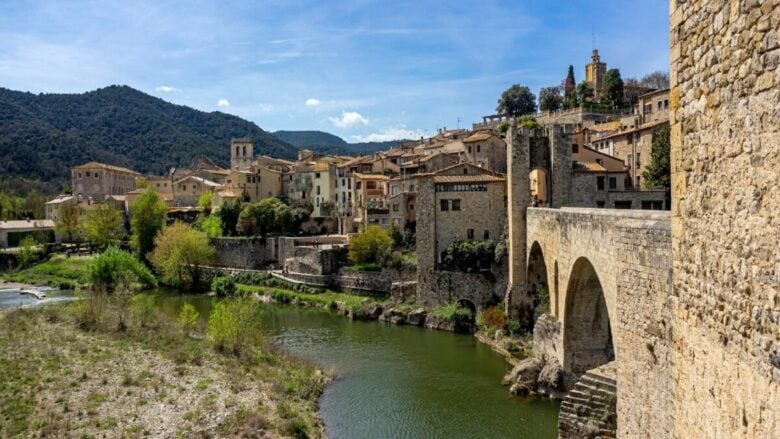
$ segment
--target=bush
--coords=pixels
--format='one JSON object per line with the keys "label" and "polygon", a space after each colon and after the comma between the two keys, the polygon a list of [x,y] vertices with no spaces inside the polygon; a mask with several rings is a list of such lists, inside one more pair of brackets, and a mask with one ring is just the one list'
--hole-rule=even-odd
{"label": "bush", "polygon": [[349,245],[349,258],[354,264],[379,263],[382,257],[392,250],[393,240],[386,231],[377,226],[369,226],[366,231],[360,233],[351,239]]}
{"label": "bush", "polygon": [[211,285],[211,289],[220,296],[231,296],[235,294],[236,288],[236,282],[232,276],[217,276],[212,279]]}
{"label": "bush", "polygon": [[37,260],[38,255],[35,249],[36,242],[33,236],[27,235],[22,239],[20,243],[19,258],[19,263],[21,267],[27,267]]}
{"label": "bush", "polygon": [[183,331],[185,336],[189,336],[190,332],[195,326],[198,322],[200,316],[198,312],[194,306],[188,302],[185,302],[181,307],[178,319]]}
{"label": "bush", "polygon": [[481,310],[477,313],[476,322],[478,326],[490,330],[496,330],[503,329],[506,324],[506,319],[503,311],[496,307],[490,307]]}
{"label": "bush", "polygon": [[510,335],[525,335],[526,332],[519,320],[514,318],[507,321],[507,328]]}
{"label": "bush", "polygon": [[230,299],[220,301],[215,304],[208,321],[208,339],[211,345],[217,350],[224,353],[229,353],[239,356],[248,349],[257,336],[259,336],[260,308],[255,302],[245,299]]}
{"label": "bush", "polygon": [[443,263],[446,268],[467,272],[490,269],[495,257],[495,242],[491,240],[480,241],[468,240],[453,242],[445,251],[445,255],[443,259]]}
{"label": "bush", "polygon": [[472,312],[467,308],[455,303],[451,303],[437,308],[433,310],[433,315],[447,322],[452,323],[457,330],[466,328],[470,326],[473,320]]}
{"label": "bush", "polygon": [[154,286],[157,284],[155,277],[148,268],[139,261],[136,257],[129,253],[115,248],[109,248],[104,252],[98,256],[90,263],[88,271],[88,278],[93,290],[108,292],[112,292],[116,289],[120,282],[137,283],[146,288]]}
{"label": "bush", "polygon": [[207,235],[183,223],[178,222],[164,229],[162,233],[155,238],[155,248],[150,257],[151,262],[160,275],[162,281],[172,286],[193,289],[201,287],[201,265],[209,265],[214,259],[216,252],[210,244]]}
{"label": "bush", "polygon": [[393,242],[394,247],[400,247],[404,245],[404,237],[403,233],[400,229],[395,223],[391,223],[387,230],[388,235],[389,235]]}
{"label": "bush", "polygon": [[136,294],[131,300],[131,315],[139,322],[141,327],[150,327],[156,320],[157,314],[156,301],[154,296],[150,294]]}
{"label": "bush", "polygon": [[358,264],[346,267],[344,268],[350,271],[382,271],[382,265],[375,263],[364,263],[362,264]]}
{"label": "bush", "polygon": [[196,226],[202,231],[210,238],[221,237],[222,235],[222,223],[219,217],[211,214],[211,216],[199,218],[198,223],[197,221]]}

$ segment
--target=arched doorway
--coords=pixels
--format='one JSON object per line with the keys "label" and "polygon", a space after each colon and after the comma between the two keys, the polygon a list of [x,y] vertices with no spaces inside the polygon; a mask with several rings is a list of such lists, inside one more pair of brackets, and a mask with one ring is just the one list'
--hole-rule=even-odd
{"label": "arched doorway", "polygon": [[471,301],[466,299],[460,299],[457,301],[457,305],[464,308],[468,309],[471,313],[473,319],[475,317],[477,313],[477,309],[475,304]]}
{"label": "arched doorway", "polygon": [[563,367],[566,372],[578,376],[591,369],[607,363],[615,359],[614,349],[610,324],[610,319],[601,283],[593,266],[587,258],[579,258],[575,263],[570,276],[566,294],[564,321],[564,350]]}
{"label": "arched doorway", "polygon": [[548,278],[548,273],[542,250],[540,244],[535,241],[532,245],[529,254],[526,281],[526,292],[528,300],[521,311],[521,321],[528,331],[532,330],[535,323],[541,314],[550,312],[550,292]]}

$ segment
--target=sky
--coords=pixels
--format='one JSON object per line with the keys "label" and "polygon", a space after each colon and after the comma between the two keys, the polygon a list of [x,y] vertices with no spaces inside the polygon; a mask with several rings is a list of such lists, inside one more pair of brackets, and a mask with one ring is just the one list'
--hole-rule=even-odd
{"label": "sky", "polygon": [[623,79],[669,68],[668,0],[555,0],[459,1],[281,0],[213,1],[143,0],[121,1],[89,0],[0,0],[0,87],[36,93],[79,93],[115,84],[127,85],[165,100],[201,110],[231,113],[254,122],[266,130],[323,130],[337,135],[350,142],[392,140],[434,134],[438,128],[468,127],[493,112],[501,92],[515,83],[529,86],[536,95],[541,87],[561,84],[569,64],[574,64],[576,81],[581,81],[594,43],[609,68],[620,68]]}

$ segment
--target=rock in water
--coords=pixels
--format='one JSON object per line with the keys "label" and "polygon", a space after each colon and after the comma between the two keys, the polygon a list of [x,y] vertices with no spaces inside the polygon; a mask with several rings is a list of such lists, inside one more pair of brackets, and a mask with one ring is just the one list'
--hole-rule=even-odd
{"label": "rock in water", "polygon": [[407,324],[415,326],[422,326],[425,324],[427,313],[424,309],[420,308],[412,311],[408,314],[407,319]]}

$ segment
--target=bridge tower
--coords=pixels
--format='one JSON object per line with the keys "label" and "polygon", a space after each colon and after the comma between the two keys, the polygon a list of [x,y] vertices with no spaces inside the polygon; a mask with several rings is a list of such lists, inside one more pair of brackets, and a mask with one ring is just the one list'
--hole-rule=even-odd
{"label": "bridge tower", "polygon": [[[509,258],[508,281],[506,296],[506,307],[507,315],[518,317],[524,326],[533,323],[526,320],[534,318],[526,289],[527,245],[526,241],[527,229],[527,211],[530,201],[530,184],[529,180],[530,164],[530,129],[518,127],[514,119],[507,134],[507,164],[508,226]],[[526,313],[531,308],[531,314]]]}
{"label": "bridge tower", "polygon": [[546,127],[546,135],[550,145],[551,161],[551,174],[550,178],[552,187],[550,201],[550,207],[559,208],[565,206],[570,202],[572,186],[572,152],[569,133],[567,134],[565,125],[557,124]]}

